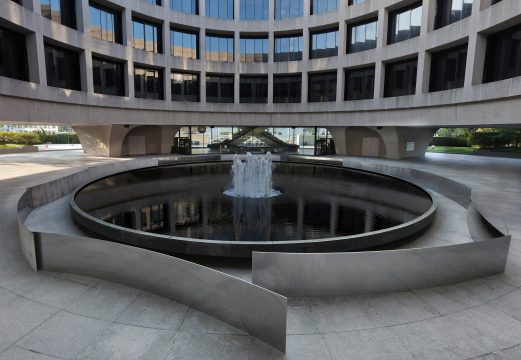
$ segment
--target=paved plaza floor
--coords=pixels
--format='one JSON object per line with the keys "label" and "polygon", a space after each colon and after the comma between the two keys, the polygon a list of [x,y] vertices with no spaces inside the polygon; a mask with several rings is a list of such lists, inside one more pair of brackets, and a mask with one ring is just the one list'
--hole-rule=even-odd
{"label": "paved plaza floor", "polygon": [[[521,160],[460,155],[428,154],[424,159],[400,161],[373,159],[356,159],[419,169],[447,177],[479,190],[490,211],[503,220],[512,238],[507,268],[504,274],[451,286],[391,294],[336,298],[289,298],[287,352],[283,354],[235,328],[179,303],[107,281],[64,273],[34,272],[27,264],[19,248],[16,209],[17,201],[27,187],[55,179],[95,164],[127,160],[90,157],[76,150],[39,153],[3,155],[0,159],[0,360],[25,359],[293,359],[386,359],[521,359]],[[451,219],[450,208],[441,207],[437,216]],[[466,223],[459,217],[459,226],[466,227]]]}

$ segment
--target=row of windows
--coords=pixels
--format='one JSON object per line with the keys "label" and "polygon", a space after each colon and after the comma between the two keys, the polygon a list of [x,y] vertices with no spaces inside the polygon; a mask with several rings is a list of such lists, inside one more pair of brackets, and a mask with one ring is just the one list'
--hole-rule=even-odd
{"label": "row of windows", "polygon": [[[389,43],[401,41],[418,35],[421,24],[421,14],[422,0],[404,8],[390,12],[389,21]],[[437,29],[470,16],[472,11],[473,0],[435,0],[435,29]],[[41,15],[69,27],[76,28],[76,16],[75,1],[69,0],[41,0]],[[90,10],[91,26],[106,29],[114,33],[121,32],[121,10],[116,7],[106,7],[108,3],[104,1],[99,5],[96,0],[90,0],[90,8],[97,8],[98,12]],[[269,0],[240,0],[240,20],[264,20],[268,19]],[[234,19],[233,0],[206,0],[205,16],[223,19]],[[303,16],[303,0],[275,0],[275,19],[282,19],[299,17]],[[176,11],[193,14],[199,14],[198,0],[169,0],[171,8]],[[311,14],[318,14],[336,10],[339,5],[339,0],[311,0]],[[110,41],[120,42],[120,40],[112,40],[111,34],[102,34],[101,36]],[[349,0],[348,5],[360,3],[364,0]],[[154,4],[160,4],[160,0],[146,0]],[[493,5],[501,0],[493,0]],[[112,36],[117,39],[118,34]]]}
{"label": "row of windows", "polygon": [[[483,77],[483,83],[521,76],[521,24],[488,36]],[[467,43],[447,49],[431,53],[431,59],[429,91],[433,92],[464,87],[467,56]],[[47,80],[47,85],[81,91],[79,53],[46,40],[44,48]],[[0,52],[0,75],[21,80],[29,80],[26,44],[25,36],[7,28],[0,27],[0,49],[5,50]],[[416,94],[417,58],[385,63],[384,96],[389,97]],[[93,70],[94,89],[96,93],[124,96],[124,62],[94,57],[92,62]],[[344,96],[346,100],[368,99],[374,96],[375,65],[369,67],[346,70]],[[135,65],[135,89],[136,97],[163,99],[162,70]],[[336,71],[309,74],[309,101],[331,101],[336,99]],[[301,86],[300,75],[274,75],[274,102],[299,102]],[[195,101],[199,99],[199,90],[198,74],[176,72],[172,76],[173,88],[177,89],[171,97],[175,100]],[[217,89],[208,92],[207,102],[220,102],[224,99],[233,99],[229,92],[233,90],[233,75],[207,75],[207,89]],[[241,87],[249,100],[243,102],[264,102],[267,86],[266,76],[243,76],[245,80]],[[256,38],[246,39],[254,44],[250,51],[245,53],[245,57],[263,56],[264,46],[262,41],[259,46]],[[173,51],[185,51],[174,47]],[[188,39],[188,45],[193,43]]]}

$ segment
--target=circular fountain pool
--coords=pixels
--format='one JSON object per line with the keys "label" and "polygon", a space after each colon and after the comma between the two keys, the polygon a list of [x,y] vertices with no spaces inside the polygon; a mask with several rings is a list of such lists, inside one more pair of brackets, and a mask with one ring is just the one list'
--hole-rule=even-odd
{"label": "circular fountain pool", "polygon": [[402,239],[428,226],[433,218],[436,206],[427,192],[413,184],[388,176],[336,166],[287,162],[276,162],[273,172],[273,187],[281,192],[280,196],[263,198],[230,197],[224,194],[231,184],[231,162],[208,162],[203,163],[180,164],[141,169],[118,174],[95,181],[78,190],[71,201],[72,215],[81,225],[104,238],[162,252],[218,256],[250,257],[252,251],[310,252],[359,250]]}

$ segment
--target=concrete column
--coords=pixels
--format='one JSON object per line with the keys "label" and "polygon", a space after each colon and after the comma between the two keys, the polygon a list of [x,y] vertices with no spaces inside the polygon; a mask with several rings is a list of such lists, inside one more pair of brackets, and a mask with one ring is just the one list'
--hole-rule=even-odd
{"label": "concrete column", "polygon": [[347,26],[346,21],[340,21],[339,23],[338,38],[338,57],[340,58],[344,56],[347,52],[347,37],[348,39],[347,32]]}
{"label": "concrete column", "polygon": [[168,21],[164,21],[161,27],[163,30],[163,48],[166,60],[164,64],[164,71],[163,69],[164,77],[164,97],[166,101],[171,101],[172,97],[171,96],[171,71],[168,59],[170,59],[171,54],[170,43],[171,42],[170,35],[170,25]]}
{"label": "concrete column", "polygon": [[377,33],[377,48],[380,48],[384,46],[387,42],[387,37],[386,39],[387,34],[388,24],[388,12],[384,9],[379,9],[378,12]]}
{"label": "concrete column", "polygon": [[126,32],[126,36],[123,36],[123,45],[128,45],[131,49],[133,45],[133,27],[131,10],[129,8],[125,8],[125,9],[122,15],[123,31]]}
{"label": "concrete column", "polygon": [[434,30],[436,11],[436,0],[423,0],[422,17],[421,35]]}
{"label": "concrete column", "polygon": [[344,74],[344,69],[342,68],[338,68],[337,70],[336,99],[336,103],[340,103],[343,102],[344,98],[344,93],[343,95],[345,77]]}
{"label": "concrete column", "polygon": [[[35,14],[40,15],[41,15],[41,4],[40,0],[32,0],[32,9]],[[31,0],[24,0],[24,7],[26,1],[31,2]]]}
{"label": "concrete column", "polygon": [[486,36],[481,34],[472,33],[469,37],[469,41],[468,45],[466,69],[465,74],[465,80],[464,87],[469,87],[473,85],[477,85],[482,84],[483,80],[483,76],[485,61],[487,41]]}
{"label": "concrete column", "polygon": [[170,101],[172,100],[171,91],[171,83],[170,68],[168,67],[163,67],[162,69],[163,73],[164,99],[166,101]]}
{"label": "concrete column", "polygon": [[311,11],[311,0],[303,0],[303,7],[304,5],[303,13],[303,17],[306,18],[310,15]]}
{"label": "concrete column", "polygon": [[430,57],[425,50],[421,50],[418,55],[417,66],[416,93],[417,94],[421,94],[427,88],[428,90],[428,84],[429,78],[428,69],[430,69],[430,66],[427,66],[426,58]]}
{"label": "concrete column", "polygon": [[234,2],[234,20],[240,20],[240,0],[233,0]]}
{"label": "concrete column", "polygon": [[[205,63],[206,49],[206,29],[201,27],[199,35],[199,58],[203,60],[203,64]],[[200,92],[200,102],[204,104],[206,101],[206,69],[202,68],[199,76]]]}
{"label": "concrete column", "polygon": [[346,133],[346,127],[328,127],[327,129],[330,133],[333,138],[335,145],[336,154],[339,155],[347,155]]}
{"label": "concrete column", "polygon": [[122,12],[122,41],[123,45],[126,45],[127,62],[125,64],[125,71],[127,75],[126,94],[129,98],[135,98],[134,77],[133,48],[133,28],[131,10],[127,8]]}
{"label": "concrete column", "polygon": [[75,1],[76,14],[77,26],[77,30],[83,32],[88,32],[89,30],[89,3],[88,1],[76,0],[72,0]]}
{"label": "concrete column", "polygon": [[92,52],[89,50],[85,50],[80,53],[79,59],[80,61],[80,69],[81,87],[82,91],[85,91],[90,93],[94,93],[93,77],[92,64]]}
{"label": "concrete column", "polygon": [[[205,16],[206,12],[205,7],[206,9],[206,0],[198,0],[199,2],[199,15]],[[165,6],[167,6],[166,4],[166,0],[165,1]]]}
{"label": "concrete column", "polygon": [[384,97],[385,70],[385,66],[383,62],[379,61],[375,63],[375,76],[374,93],[374,97],[375,99]]}
{"label": "concrete column", "polygon": [[[44,58],[45,56],[42,48],[38,52],[38,47],[41,42],[42,47],[43,47],[43,43],[38,40],[42,37],[34,33],[31,33],[26,36],[26,43],[28,63],[29,77],[30,82],[42,84],[46,84],[46,78],[43,79],[44,83],[42,81],[40,74],[40,68],[45,76],[46,73],[45,64]],[[38,53],[40,54],[42,59],[39,59]],[[40,60],[43,62],[40,65]],[[43,66],[43,68],[40,67]]]}
{"label": "concrete column", "polygon": [[239,103],[240,101],[240,32],[236,31],[235,33],[234,31],[234,61],[235,65],[234,78],[234,103]]}
{"label": "concrete column", "polygon": [[434,20],[435,16],[436,4],[435,5],[436,0],[423,0],[422,11],[422,20],[420,32],[420,35],[423,35],[433,30],[434,26]]}
{"label": "concrete column", "polygon": [[275,18],[275,1],[280,1],[278,0],[271,0],[269,1],[268,2],[269,6],[268,11],[268,20],[271,22],[269,23],[273,23],[273,19]]}
{"label": "concrete column", "polygon": [[431,57],[431,53],[425,51],[421,51],[418,55],[418,68],[416,89],[416,93],[419,94],[428,92],[429,88],[430,75]]}
{"label": "concrete column", "polygon": [[[308,103],[308,68],[307,66],[309,58],[309,31],[307,27],[303,29],[303,55],[302,53],[303,59],[302,64],[306,66],[302,67],[303,71],[302,76],[302,96],[301,103]],[[308,7],[305,8],[304,14],[309,13],[309,0],[304,0],[304,5],[306,2]]]}

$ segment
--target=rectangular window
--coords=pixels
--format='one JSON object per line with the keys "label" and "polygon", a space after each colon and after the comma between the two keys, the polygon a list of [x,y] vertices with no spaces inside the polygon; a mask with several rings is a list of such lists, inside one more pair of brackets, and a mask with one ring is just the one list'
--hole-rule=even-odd
{"label": "rectangular window", "polygon": [[124,96],[124,66],[122,62],[117,62],[95,57],[93,55],[92,63],[93,73],[94,93],[119,96]]}
{"label": "rectangular window", "polygon": [[429,90],[431,92],[460,88],[464,86],[465,75],[467,54],[467,44],[461,46],[432,54],[431,61],[430,81]]}
{"label": "rectangular window", "polygon": [[41,8],[41,12],[42,16],[66,26],[76,29],[76,14],[75,1],[67,0],[40,0]]}
{"label": "rectangular window", "polygon": [[400,9],[389,14],[389,21],[388,44],[392,44],[412,38],[416,37],[420,35],[422,15],[422,1],[402,9]]}
{"label": "rectangular window", "polygon": [[322,58],[327,57],[338,56],[338,28],[333,29],[329,29],[310,33],[310,59]]}
{"label": "rectangular window", "polygon": [[359,52],[371,49],[376,48],[377,40],[377,19],[371,19],[371,20],[361,23],[351,25],[348,29],[348,37],[347,52],[352,53]]}
{"label": "rectangular window", "polygon": [[206,101],[210,103],[234,103],[234,75],[207,74],[206,79]]}
{"label": "rectangular window", "polygon": [[374,95],[375,67],[371,65],[371,67],[362,68],[346,70],[345,73],[345,83],[344,100],[353,100],[372,99]]}
{"label": "rectangular window", "polygon": [[26,40],[24,35],[23,35],[0,26],[0,76],[12,78],[20,80],[29,81],[28,70],[28,59],[26,47]]}
{"label": "rectangular window", "polygon": [[355,4],[359,4],[364,2],[367,0],[348,0],[348,5],[350,6]]}
{"label": "rectangular window", "polygon": [[302,35],[290,35],[286,36],[275,36],[274,59],[275,62],[292,61],[298,61],[302,60],[303,46],[303,39]]}
{"label": "rectangular window", "polygon": [[163,77],[162,70],[152,68],[148,68],[139,66],[135,66],[134,71],[135,98],[141,98],[161,100],[163,99]]}
{"label": "rectangular window", "polygon": [[81,90],[80,72],[79,61],[79,56],[77,52],[52,45],[44,44],[45,54],[47,81],[48,86],[77,90]]}
{"label": "rectangular window", "polygon": [[222,19],[234,19],[234,0],[205,0],[206,2],[205,12],[205,16],[217,18]]}
{"label": "rectangular window", "polygon": [[436,0],[435,30],[437,29],[458,21],[463,19],[471,15],[472,10],[473,0]]}
{"label": "rectangular window", "polygon": [[268,93],[268,77],[265,75],[261,75],[257,76],[240,76],[240,103],[267,103]]}
{"label": "rectangular window", "polygon": [[121,14],[116,11],[99,5],[93,2],[90,2],[89,11],[89,21],[91,36],[99,39],[122,44],[121,27],[122,29],[121,20]]}
{"label": "rectangular window", "polygon": [[150,4],[154,5],[161,6],[161,0],[143,0]]}
{"label": "rectangular window", "polygon": [[384,97],[394,97],[398,96],[411,95],[415,94],[416,88],[417,64],[417,58],[409,59],[402,61],[394,62],[386,64],[385,69],[385,82]]}
{"label": "rectangular window", "polygon": [[171,42],[171,55],[177,57],[195,59],[199,59],[199,53],[198,49],[199,37],[198,33],[185,30],[175,29],[171,29],[171,34],[170,38]]}
{"label": "rectangular window", "polygon": [[521,24],[498,33],[487,36],[487,44],[484,69],[483,78],[483,82],[486,83],[521,76]]}
{"label": "rectangular window", "polygon": [[275,0],[275,19],[285,19],[301,17],[303,16],[303,0]]}
{"label": "rectangular window", "polygon": [[241,37],[240,42],[240,62],[268,62],[268,57],[269,45],[267,37]]}
{"label": "rectangular window", "polygon": [[338,8],[339,4],[339,0],[311,0],[311,15],[315,15],[327,12],[336,11]]}
{"label": "rectangular window", "polygon": [[302,83],[302,74],[293,74],[291,75],[274,75],[273,82],[273,103],[301,103]]}
{"label": "rectangular window", "polygon": [[184,72],[172,71],[171,76],[171,92],[173,101],[178,101],[199,102],[200,100],[199,93],[200,95],[199,74],[193,73]]}
{"label": "rectangular window", "polygon": [[234,40],[233,36],[225,35],[206,35],[206,61],[215,61],[234,62]]}
{"label": "rectangular window", "polygon": [[170,0],[170,8],[175,11],[189,14],[198,15],[199,13],[198,4],[198,0]]}
{"label": "rectangular window", "polygon": [[336,101],[337,71],[330,71],[332,72],[317,73],[313,73],[309,74],[308,81],[308,102],[327,102]]}
{"label": "rectangular window", "polygon": [[162,35],[161,26],[138,18],[133,18],[133,47],[137,49],[144,50],[150,52],[158,53],[162,53]]}
{"label": "rectangular window", "polygon": [[268,18],[269,0],[240,0],[240,20],[267,20]]}

